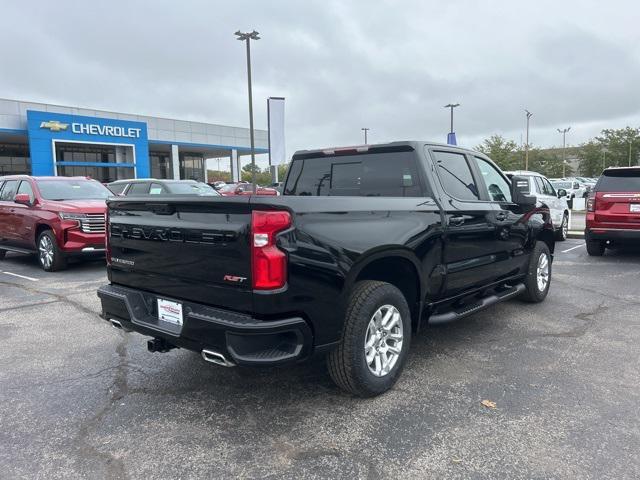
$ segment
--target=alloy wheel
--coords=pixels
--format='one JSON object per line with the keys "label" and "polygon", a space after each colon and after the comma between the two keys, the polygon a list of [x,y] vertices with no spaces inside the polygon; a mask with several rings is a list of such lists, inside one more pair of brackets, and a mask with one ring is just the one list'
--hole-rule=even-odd
{"label": "alloy wheel", "polygon": [[54,257],[54,250],[53,245],[51,239],[47,235],[43,235],[40,240],[39,245],[39,258],[42,265],[46,268],[50,268],[53,263]]}
{"label": "alloy wheel", "polygon": [[550,269],[549,258],[547,254],[543,252],[540,256],[537,265],[537,287],[540,292],[544,292],[549,282],[549,273]]}
{"label": "alloy wheel", "polygon": [[364,347],[366,363],[371,373],[378,377],[382,377],[390,373],[400,357],[402,351],[403,341],[403,323],[400,313],[397,308],[392,305],[382,305],[374,314],[371,318],[367,328]]}

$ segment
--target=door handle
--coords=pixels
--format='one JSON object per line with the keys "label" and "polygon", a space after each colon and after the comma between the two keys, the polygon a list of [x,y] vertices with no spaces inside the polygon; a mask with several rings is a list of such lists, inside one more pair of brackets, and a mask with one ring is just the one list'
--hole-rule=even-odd
{"label": "door handle", "polygon": [[507,216],[508,215],[504,212],[498,212],[496,215],[496,220],[501,221],[502,221],[506,220]]}
{"label": "door handle", "polygon": [[450,225],[455,226],[459,226],[465,223],[465,218],[462,216],[452,216],[454,217],[450,217],[449,222]]}

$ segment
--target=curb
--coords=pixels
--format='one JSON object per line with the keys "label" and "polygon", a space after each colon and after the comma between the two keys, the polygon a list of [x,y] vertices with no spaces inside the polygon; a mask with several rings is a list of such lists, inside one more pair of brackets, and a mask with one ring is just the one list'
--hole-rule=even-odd
{"label": "curb", "polygon": [[583,239],[584,237],[584,232],[580,231],[569,231],[567,235],[567,238],[572,239]]}

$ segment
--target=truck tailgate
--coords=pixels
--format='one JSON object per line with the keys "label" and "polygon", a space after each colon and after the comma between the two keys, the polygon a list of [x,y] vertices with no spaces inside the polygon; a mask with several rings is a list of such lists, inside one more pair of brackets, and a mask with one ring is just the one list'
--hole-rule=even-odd
{"label": "truck tailgate", "polygon": [[250,311],[252,306],[250,234],[251,222],[251,211],[248,197],[198,197],[180,198],[163,196],[151,198],[144,197],[108,200],[109,225],[108,230],[110,251],[106,254],[111,263],[110,282],[155,293],[169,299],[173,298],[195,301],[214,306],[222,306],[240,311]]}

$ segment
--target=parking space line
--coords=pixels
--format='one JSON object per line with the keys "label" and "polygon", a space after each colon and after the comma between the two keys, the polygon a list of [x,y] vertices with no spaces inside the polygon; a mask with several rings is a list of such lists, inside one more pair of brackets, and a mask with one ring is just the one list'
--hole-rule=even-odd
{"label": "parking space line", "polygon": [[566,253],[581,247],[583,247],[586,245],[583,243],[576,246],[570,248],[566,250],[563,250],[562,253]]}
{"label": "parking space line", "polygon": [[31,281],[35,281],[33,282],[39,281],[39,279],[22,275],[6,271],[0,271],[0,273],[24,279]]}

